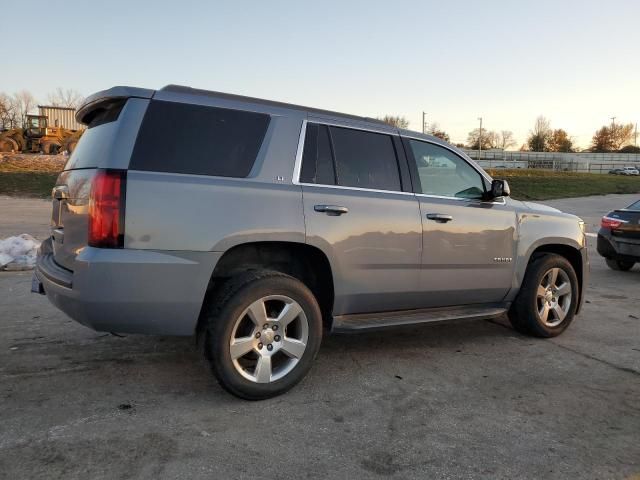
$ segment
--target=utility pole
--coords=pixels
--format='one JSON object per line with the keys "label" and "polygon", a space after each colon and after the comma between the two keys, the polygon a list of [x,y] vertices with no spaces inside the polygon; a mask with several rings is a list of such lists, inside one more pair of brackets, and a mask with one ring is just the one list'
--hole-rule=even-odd
{"label": "utility pole", "polygon": [[479,152],[478,159],[480,159],[482,148],[482,121],[483,121],[482,117],[478,117],[479,122],[480,120],[479,135],[478,143],[479,147]]}
{"label": "utility pole", "polygon": [[614,117],[610,117],[612,121],[612,132],[615,128],[615,119],[618,117],[612,116]]}
{"label": "utility pole", "polygon": [[425,134],[426,132],[426,112],[423,111],[422,114],[422,133]]}

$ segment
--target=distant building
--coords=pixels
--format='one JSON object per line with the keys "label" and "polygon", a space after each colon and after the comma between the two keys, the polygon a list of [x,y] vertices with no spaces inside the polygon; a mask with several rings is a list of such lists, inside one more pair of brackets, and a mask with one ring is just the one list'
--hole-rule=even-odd
{"label": "distant building", "polygon": [[48,126],[53,127],[60,127],[71,130],[79,130],[85,128],[85,126],[77,122],[75,118],[75,109],[70,107],[59,107],[38,105],[39,115],[48,117]]}

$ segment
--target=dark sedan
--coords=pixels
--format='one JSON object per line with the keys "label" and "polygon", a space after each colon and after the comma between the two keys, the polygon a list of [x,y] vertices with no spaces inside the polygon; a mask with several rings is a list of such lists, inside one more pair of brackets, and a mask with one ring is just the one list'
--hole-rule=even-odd
{"label": "dark sedan", "polygon": [[597,240],[597,252],[605,258],[608,266],[612,269],[626,271],[631,269],[636,262],[640,262],[640,200],[624,208],[615,210],[608,213],[602,218]]}

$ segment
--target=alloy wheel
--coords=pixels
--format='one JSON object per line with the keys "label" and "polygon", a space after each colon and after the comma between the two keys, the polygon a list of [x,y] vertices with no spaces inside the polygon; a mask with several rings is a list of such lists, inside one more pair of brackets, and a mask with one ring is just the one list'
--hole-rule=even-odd
{"label": "alloy wheel", "polygon": [[271,295],[260,298],[247,307],[235,322],[229,343],[231,360],[235,368],[244,378],[257,383],[269,383],[285,377],[298,363],[304,354],[308,341],[309,327],[307,318],[301,306],[292,298],[281,295]]}
{"label": "alloy wheel", "polygon": [[572,296],[572,290],[569,277],[563,269],[556,267],[548,270],[543,276],[537,290],[536,302],[538,317],[543,324],[548,327],[556,327],[562,323],[568,314],[571,306]]}

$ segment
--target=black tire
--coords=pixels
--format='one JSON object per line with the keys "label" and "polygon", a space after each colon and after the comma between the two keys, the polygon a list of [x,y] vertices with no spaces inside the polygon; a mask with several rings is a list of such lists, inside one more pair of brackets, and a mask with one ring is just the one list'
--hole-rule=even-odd
{"label": "black tire", "polygon": [[3,137],[5,138],[0,138],[0,152],[19,152],[19,147],[16,141],[10,137]]}
{"label": "black tire", "polygon": [[605,260],[608,267],[613,270],[620,271],[628,271],[633,268],[636,262],[628,261],[623,261],[612,259],[606,258]]}
{"label": "black tire", "polygon": [[55,142],[44,142],[41,146],[41,150],[43,154],[50,155],[57,155],[61,147],[61,145]]}
{"label": "black tire", "polygon": [[[546,338],[554,337],[560,334],[567,328],[574,318],[579,295],[579,288],[576,274],[572,266],[566,258],[555,254],[541,254],[532,259],[528,265],[520,291],[508,314],[511,323],[515,330],[521,333],[532,336]],[[542,321],[538,313],[538,300],[537,291],[547,272],[555,267],[564,271],[569,281],[571,289],[570,301],[565,318],[558,325],[549,326]]]}
{"label": "black tire", "polygon": [[[289,390],[304,378],[310,369],[321,344],[323,328],[321,311],[313,294],[302,282],[290,276],[277,272],[263,270],[246,272],[230,279],[214,294],[208,298],[203,309],[205,332],[203,348],[215,376],[223,388],[234,395],[247,400],[262,400],[279,395]],[[237,321],[245,310],[254,302],[270,295],[283,295],[292,299],[301,307],[308,324],[308,339],[303,353],[291,371],[281,378],[265,383],[257,383],[246,378],[238,371],[231,358],[230,347],[231,336]]]}

